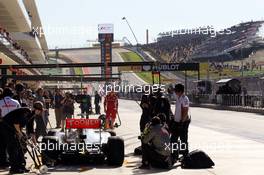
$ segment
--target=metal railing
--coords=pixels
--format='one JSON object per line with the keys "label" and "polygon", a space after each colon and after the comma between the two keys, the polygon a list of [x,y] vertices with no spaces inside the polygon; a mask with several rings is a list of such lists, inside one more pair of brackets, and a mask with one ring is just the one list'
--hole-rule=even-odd
{"label": "metal railing", "polygon": [[264,106],[264,97],[262,96],[245,95],[235,94],[216,94],[218,95],[210,94],[197,94],[195,95],[193,94],[189,96],[192,103],[197,104],[214,104],[224,106],[228,106],[232,107],[237,106],[237,107],[254,108],[263,108]]}
{"label": "metal railing", "polygon": [[[264,97],[262,96],[245,95],[235,94],[216,94],[218,95],[212,94],[189,94],[188,96],[192,104],[199,105],[209,105],[227,107],[237,107],[240,109],[264,109]],[[140,101],[143,94],[144,93],[139,93],[131,92],[129,93],[119,93],[119,97],[123,99],[134,100]],[[175,102],[173,98],[168,98],[172,105]]]}

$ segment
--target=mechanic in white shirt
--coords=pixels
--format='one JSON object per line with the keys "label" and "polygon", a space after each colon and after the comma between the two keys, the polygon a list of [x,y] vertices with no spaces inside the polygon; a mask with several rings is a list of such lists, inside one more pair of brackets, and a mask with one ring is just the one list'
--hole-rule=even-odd
{"label": "mechanic in white shirt", "polygon": [[[190,122],[189,105],[189,100],[187,96],[185,95],[184,90],[184,85],[180,84],[176,84],[174,89],[177,97],[176,96],[175,110],[175,114],[171,124],[170,131],[171,129],[171,143],[175,145],[178,144],[176,148],[181,148],[183,152],[183,156],[186,156],[188,153],[188,130]],[[179,155],[179,150],[173,153],[173,157],[176,161],[177,160]],[[180,139],[180,146],[178,139]]]}
{"label": "mechanic in white shirt", "polygon": [[183,94],[179,96],[177,94],[175,106],[175,110],[174,121],[177,122],[184,122],[190,119],[189,110],[189,98],[184,94]]}
{"label": "mechanic in white shirt", "polygon": [[[14,95],[12,89],[10,88],[5,88],[3,92],[3,99],[0,100],[0,113],[1,118],[5,117],[8,113],[12,111],[21,107],[19,102],[16,100],[12,98],[10,98]],[[20,126],[18,125],[14,125],[14,126],[16,129],[19,134],[20,132]]]}
{"label": "mechanic in white shirt", "polygon": [[[7,150],[13,152],[19,148],[15,147],[14,149],[9,149],[8,144],[5,138],[6,136],[6,124],[2,123],[4,122],[3,119],[8,113],[18,108],[20,108],[20,105],[18,101],[11,98],[13,95],[12,89],[10,88],[5,88],[3,92],[3,99],[0,100],[0,139],[1,137],[0,146],[0,166],[4,166],[2,167],[8,166],[8,164],[6,152]],[[15,129],[19,132],[20,132],[20,128],[19,125],[14,124]],[[13,158],[12,160],[12,156],[9,155],[9,161],[12,162],[12,161],[15,162],[17,158]],[[11,142],[11,137],[9,141]],[[12,166],[11,162],[10,165]]]}
{"label": "mechanic in white shirt", "polygon": [[3,94],[4,98],[0,100],[0,105],[1,115],[0,115],[1,117],[5,117],[5,115],[14,110],[21,107],[18,101],[13,99],[13,98],[10,97],[13,95],[12,90],[8,88],[7,90],[6,88]]}

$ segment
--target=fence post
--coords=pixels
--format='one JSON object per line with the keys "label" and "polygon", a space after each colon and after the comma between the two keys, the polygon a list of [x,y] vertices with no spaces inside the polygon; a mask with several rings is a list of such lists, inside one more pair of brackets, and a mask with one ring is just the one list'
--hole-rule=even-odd
{"label": "fence post", "polygon": [[242,105],[244,108],[245,104],[245,93],[243,91],[242,96]]}

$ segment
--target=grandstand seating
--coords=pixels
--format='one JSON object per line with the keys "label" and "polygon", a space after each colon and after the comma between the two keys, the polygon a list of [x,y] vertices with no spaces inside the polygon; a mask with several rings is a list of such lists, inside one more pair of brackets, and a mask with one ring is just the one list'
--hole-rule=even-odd
{"label": "grandstand seating", "polygon": [[[234,59],[238,59],[245,58],[257,49],[264,48],[263,40],[263,36],[257,35],[259,31],[260,27],[264,27],[264,21],[252,21],[238,24],[227,29],[223,30],[224,32],[218,33],[214,36],[210,35],[210,33],[206,34],[202,33],[192,33],[171,35],[171,32],[167,32],[161,33],[159,39],[158,37],[157,42],[146,45],[145,46],[163,59],[167,62],[178,62],[199,61],[203,61],[210,59],[216,61],[222,61]],[[262,46],[258,41],[262,40]],[[225,32],[226,31],[230,31],[229,33]]]}
{"label": "grandstand seating", "polygon": [[32,63],[31,59],[29,57],[28,53],[16,42],[11,38],[9,32],[5,29],[0,27],[0,42],[4,42],[6,41],[10,44],[10,48],[13,49],[18,50],[20,53],[25,59],[26,60],[31,63]]}

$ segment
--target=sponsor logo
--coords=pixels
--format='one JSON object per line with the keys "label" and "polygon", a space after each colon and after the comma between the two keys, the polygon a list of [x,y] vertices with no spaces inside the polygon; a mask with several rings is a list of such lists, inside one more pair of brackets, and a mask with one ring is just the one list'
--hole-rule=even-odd
{"label": "sponsor logo", "polygon": [[72,128],[77,129],[97,129],[101,127],[101,120],[99,119],[66,119],[66,128],[68,129]]}

